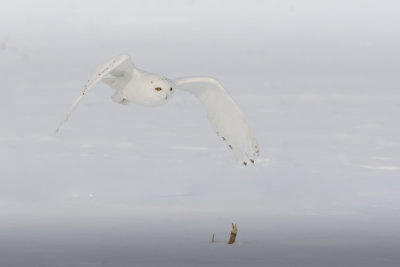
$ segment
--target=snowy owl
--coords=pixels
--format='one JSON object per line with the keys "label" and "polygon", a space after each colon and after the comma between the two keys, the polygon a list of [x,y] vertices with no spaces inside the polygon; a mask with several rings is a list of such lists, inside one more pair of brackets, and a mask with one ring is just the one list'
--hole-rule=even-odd
{"label": "snowy owl", "polygon": [[259,147],[255,137],[248,123],[243,114],[237,105],[221,84],[215,79],[208,77],[188,77],[171,80],[159,75],[143,71],[135,67],[128,55],[122,55],[114,58],[102,65],[98,67],[86,84],[82,93],[73,104],[65,118],[60,124],[56,131],[58,132],[62,124],[66,122],[84,96],[100,81],[102,81],[115,90],[112,99],[115,103],[122,104],[135,103],[140,105],[151,106],[156,106],[167,102],[173,95],[176,89],[186,91],[198,97],[204,105],[207,111],[209,120],[217,135],[221,136],[223,140],[227,142],[229,147],[233,152],[237,160],[246,165],[250,162],[254,163],[255,158],[259,156]]}

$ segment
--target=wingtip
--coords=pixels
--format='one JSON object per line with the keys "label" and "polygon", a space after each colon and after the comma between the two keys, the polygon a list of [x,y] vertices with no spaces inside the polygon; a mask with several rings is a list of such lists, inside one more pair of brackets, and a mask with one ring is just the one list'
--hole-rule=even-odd
{"label": "wingtip", "polygon": [[132,59],[131,58],[130,55],[126,54],[121,54],[117,56],[116,55],[115,60],[119,61],[119,60],[123,61]]}
{"label": "wingtip", "polygon": [[58,126],[55,131],[56,134],[58,134],[60,130],[60,126]]}
{"label": "wingtip", "polygon": [[61,121],[55,131],[56,134],[60,132],[60,130],[65,122],[67,121],[67,119],[63,119],[65,120]]}

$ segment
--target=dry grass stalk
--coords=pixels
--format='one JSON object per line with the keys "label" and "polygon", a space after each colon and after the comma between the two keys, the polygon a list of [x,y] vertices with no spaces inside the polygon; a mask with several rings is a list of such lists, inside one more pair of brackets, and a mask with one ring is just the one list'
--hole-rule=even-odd
{"label": "dry grass stalk", "polygon": [[231,234],[229,239],[228,244],[233,244],[235,241],[238,229],[237,228],[237,224],[233,224],[232,222],[232,229]]}

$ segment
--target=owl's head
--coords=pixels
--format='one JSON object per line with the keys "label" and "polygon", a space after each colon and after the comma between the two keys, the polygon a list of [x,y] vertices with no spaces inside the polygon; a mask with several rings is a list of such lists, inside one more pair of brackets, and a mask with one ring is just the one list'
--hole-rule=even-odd
{"label": "owl's head", "polygon": [[156,79],[152,78],[154,79],[150,79],[145,85],[144,83],[144,90],[146,95],[145,99],[146,105],[155,106],[163,104],[167,102],[174,94],[175,88],[175,84],[170,80],[166,78],[162,77],[160,77]]}

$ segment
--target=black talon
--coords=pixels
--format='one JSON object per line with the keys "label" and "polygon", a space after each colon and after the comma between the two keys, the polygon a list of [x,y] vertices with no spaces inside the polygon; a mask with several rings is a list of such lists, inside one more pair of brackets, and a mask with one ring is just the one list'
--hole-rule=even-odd
{"label": "black talon", "polygon": [[223,139],[221,140],[226,141],[226,138],[224,137],[221,138]]}
{"label": "black talon", "polygon": [[245,167],[247,164],[247,162],[244,161],[243,164]]}
{"label": "black talon", "polygon": [[253,165],[254,164],[254,160],[252,159],[250,159],[250,161]]}
{"label": "black talon", "polygon": [[233,148],[229,143],[229,147],[232,151],[233,149]]}

